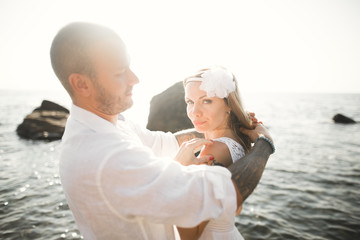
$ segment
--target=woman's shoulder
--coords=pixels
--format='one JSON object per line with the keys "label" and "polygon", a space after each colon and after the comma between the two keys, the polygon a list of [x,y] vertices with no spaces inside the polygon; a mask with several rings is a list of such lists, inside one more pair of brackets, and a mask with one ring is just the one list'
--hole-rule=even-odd
{"label": "woman's shoulder", "polygon": [[218,138],[212,140],[217,141],[225,143],[229,143],[237,145],[240,145],[237,141],[229,137],[222,137]]}
{"label": "woman's shoulder", "polygon": [[213,144],[205,146],[202,150],[200,156],[205,155],[212,155],[214,158],[215,162],[220,163],[225,166],[227,167],[228,166],[232,163],[232,160],[230,151],[228,147],[225,143],[218,141],[216,141],[214,140]]}
{"label": "woman's shoulder", "polygon": [[221,138],[212,139],[216,142],[220,142],[224,144],[229,148],[238,148],[243,149],[243,148],[240,143],[239,143],[235,140],[229,137],[219,137]]}
{"label": "woman's shoulder", "polygon": [[234,139],[227,137],[221,137],[213,140],[216,141],[220,142],[225,143],[230,152],[233,163],[245,155],[245,153],[244,149],[241,144],[234,140]]}

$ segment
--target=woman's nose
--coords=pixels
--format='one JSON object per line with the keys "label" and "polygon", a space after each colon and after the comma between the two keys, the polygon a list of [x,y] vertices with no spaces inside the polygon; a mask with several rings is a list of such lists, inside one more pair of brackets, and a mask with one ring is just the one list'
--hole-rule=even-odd
{"label": "woman's nose", "polygon": [[198,104],[194,104],[192,111],[195,117],[196,116],[200,116],[201,114],[201,109],[199,105]]}

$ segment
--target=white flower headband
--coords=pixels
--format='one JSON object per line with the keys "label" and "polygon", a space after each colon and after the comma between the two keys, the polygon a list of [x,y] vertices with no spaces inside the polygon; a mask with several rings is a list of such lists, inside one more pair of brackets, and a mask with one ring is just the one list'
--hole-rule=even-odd
{"label": "white flower headband", "polygon": [[235,91],[235,83],[233,79],[233,75],[227,70],[223,68],[217,67],[208,70],[201,74],[201,77],[191,78],[186,81],[186,83],[194,81],[198,81],[202,82],[200,86],[200,89],[206,92],[208,97],[213,97],[226,98],[228,97],[230,93]]}

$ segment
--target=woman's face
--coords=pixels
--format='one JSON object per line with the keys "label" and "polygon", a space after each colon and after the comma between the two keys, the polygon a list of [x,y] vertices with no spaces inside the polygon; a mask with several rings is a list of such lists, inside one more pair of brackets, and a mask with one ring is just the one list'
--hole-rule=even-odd
{"label": "woman's face", "polygon": [[189,118],[192,122],[196,130],[197,131],[202,133],[219,130],[223,129],[228,128],[228,121],[230,108],[228,107],[223,99],[215,97],[207,97],[206,92],[200,89],[201,82],[195,81],[193,82],[187,82],[185,89],[185,101],[187,104],[187,114]]}

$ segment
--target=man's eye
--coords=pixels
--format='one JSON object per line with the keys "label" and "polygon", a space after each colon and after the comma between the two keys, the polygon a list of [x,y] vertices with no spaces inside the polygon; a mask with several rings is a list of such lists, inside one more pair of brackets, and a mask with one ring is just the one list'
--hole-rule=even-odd
{"label": "man's eye", "polygon": [[206,104],[211,104],[212,102],[212,100],[204,100],[203,102]]}
{"label": "man's eye", "polygon": [[118,73],[120,74],[115,74],[115,79],[119,80],[123,80],[125,77],[125,75],[123,74]]}
{"label": "man's eye", "polygon": [[127,69],[122,69],[124,70],[118,71],[116,72],[115,75],[116,78],[121,78],[125,76],[126,70]]}
{"label": "man's eye", "polygon": [[193,101],[189,100],[188,100],[184,102],[186,102],[186,104],[189,104],[187,105],[192,104],[193,104]]}

